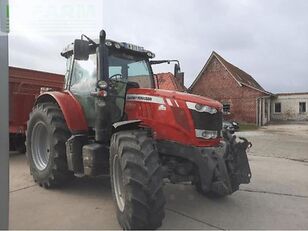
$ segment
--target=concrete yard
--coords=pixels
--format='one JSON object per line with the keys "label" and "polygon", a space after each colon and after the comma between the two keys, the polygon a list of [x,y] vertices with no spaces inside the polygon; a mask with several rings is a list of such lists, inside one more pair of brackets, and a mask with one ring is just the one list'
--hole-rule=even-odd
{"label": "concrete yard", "polygon": [[[163,223],[162,229],[308,229],[308,124],[295,124],[291,125],[273,125],[262,128],[256,131],[242,132],[237,135],[246,137],[254,144],[248,155],[252,171],[252,182],[247,185],[241,185],[241,190],[223,199],[209,199],[198,194],[191,185],[184,184],[178,185],[166,184],[165,193],[167,199],[166,210],[166,216]],[[80,178],[63,188],[54,190],[46,190],[34,184],[28,168],[25,155],[21,154],[11,153],[10,158],[10,229],[119,229],[115,214],[114,206],[111,196],[109,178]]]}

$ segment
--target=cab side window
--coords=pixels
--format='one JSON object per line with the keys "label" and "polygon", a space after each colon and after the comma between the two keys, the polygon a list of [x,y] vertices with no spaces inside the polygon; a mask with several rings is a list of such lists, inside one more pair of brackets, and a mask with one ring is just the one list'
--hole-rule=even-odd
{"label": "cab side window", "polygon": [[71,91],[76,92],[90,92],[94,90],[96,85],[97,79],[97,63],[96,54],[91,54],[88,60],[75,60],[72,76],[71,85],[70,87]]}

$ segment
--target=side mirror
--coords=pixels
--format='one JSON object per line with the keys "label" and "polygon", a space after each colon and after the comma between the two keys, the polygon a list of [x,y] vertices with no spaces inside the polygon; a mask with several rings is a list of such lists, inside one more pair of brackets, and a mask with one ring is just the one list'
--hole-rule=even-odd
{"label": "side mirror", "polygon": [[90,51],[89,45],[89,41],[85,40],[77,39],[74,42],[74,56],[76,60],[88,60]]}

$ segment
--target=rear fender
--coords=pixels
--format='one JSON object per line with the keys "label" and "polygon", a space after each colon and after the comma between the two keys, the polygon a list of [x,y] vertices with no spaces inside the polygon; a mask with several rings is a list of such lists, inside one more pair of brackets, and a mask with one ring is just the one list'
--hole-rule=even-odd
{"label": "rear fender", "polygon": [[45,102],[54,102],[58,104],[62,112],[69,130],[74,134],[88,131],[88,125],[82,108],[80,104],[74,96],[68,91],[63,92],[51,91],[40,95],[36,100],[35,105]]}

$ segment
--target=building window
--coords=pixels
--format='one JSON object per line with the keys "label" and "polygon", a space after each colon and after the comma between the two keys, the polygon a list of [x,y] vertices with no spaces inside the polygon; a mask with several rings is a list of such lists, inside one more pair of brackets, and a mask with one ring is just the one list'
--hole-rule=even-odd
{"label": "building window", "polygon": [[223,106],[223,113],[226,114],[230,114],[230,104],[228,103],[224,103]]}
{"label": "building window", "polygon": [[281,103],[275,103],[275,113],[281,113]]}
{"label": "building window", "polygon": [[299,102],[299,113],[305,113],[306,111],[306,102]]}

